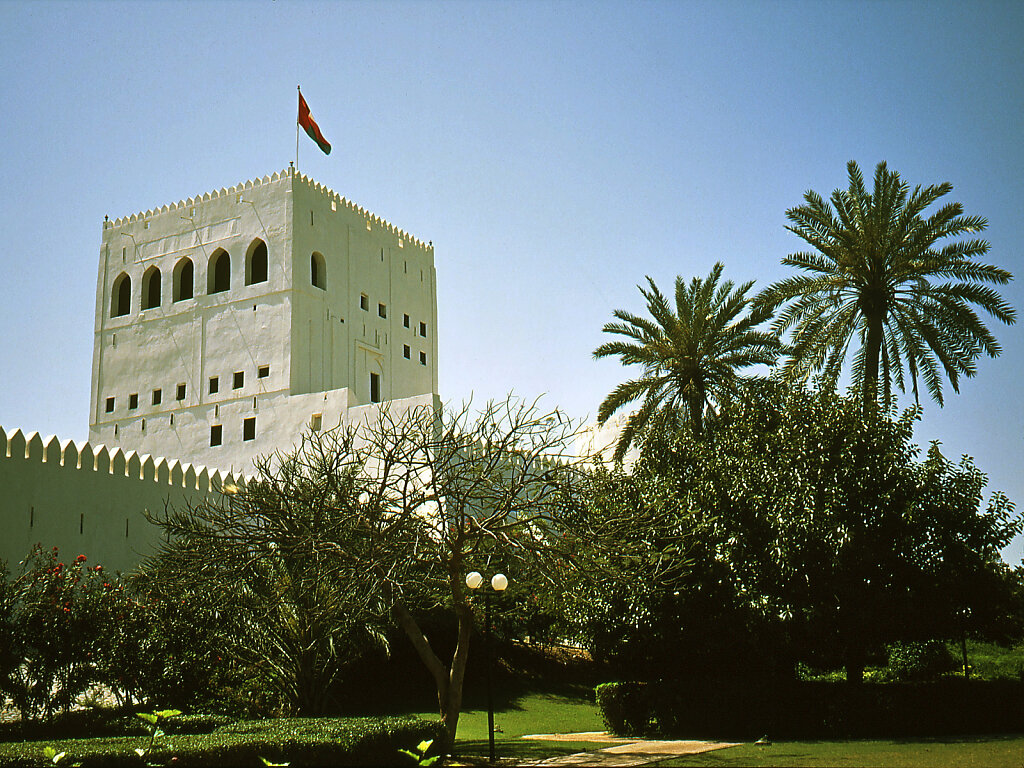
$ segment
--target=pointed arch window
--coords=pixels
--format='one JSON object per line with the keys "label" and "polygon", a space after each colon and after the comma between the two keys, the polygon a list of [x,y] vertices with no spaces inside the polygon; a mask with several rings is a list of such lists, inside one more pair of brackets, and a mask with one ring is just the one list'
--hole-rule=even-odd
{"label": "pointed arch window", "polygon": [[160,307],[161,302],[161,273],[157,267],[152,266],[145,271],[142,281],[142,309],[148,309]]}
{"label": "pointed arch window", "polygon": [[268,281],[268,252],[266,244],[262,239],[256,239],[249,247],[246,257],[245,284],[250,285]]}
{"label": "pointed arch window", "polygon": [[176,302],[193,298],[194,292],[194,266],[192,260],[186,257],[179,260],[174,269],[173,276],[173,301]]}
{"label": "pointed arch window", "polygon": [[316,287],[322,290],[326,290],[327,284],[326,264],[323,255],[318,252],[311,253],[311,284]]}
{"label": "pointed arch window", "polygon": [[125,273],[121,273],[114,281],[111,300],[111,317],[117,317],[129,314],[131,303],[131,278]]}
{"label": "pointed arch window", "polygon": [[230,290],[230,276],[231,272],[230,257],[228,253],[223,249],[217,249],[210,258],[208,274],[208,294],[212,294]]}

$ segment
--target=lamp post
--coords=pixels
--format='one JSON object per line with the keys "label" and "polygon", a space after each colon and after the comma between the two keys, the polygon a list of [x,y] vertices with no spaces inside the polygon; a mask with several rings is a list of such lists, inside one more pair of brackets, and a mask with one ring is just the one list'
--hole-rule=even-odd
{"label": "lamp post", "polygon": [[[485,641],[487,652],[486,675],[485,674],[488,715],[489,751],[489,760],[492,765],[495,761],[494,716],[493,696],[491,678],[491,669],[493,662],[493,652],[491,636],[490,611],[490,598],[491,592],[500,593],[506,589],[509,583],[505,574],[497,573],[490,580],[491,590],[484,590],[485,604]],[[474,591],[481,587],[484,580],[482,575],[475,571],[466,575],[466,583],[469,588]]]}
{"label": "lamp post", "polygon": [[964,675],[965,680],[970,680],[970,670],[966,642],[966,623],[972,613],[969,607],[963,607],[958,612],[960,621],[962,658]]}

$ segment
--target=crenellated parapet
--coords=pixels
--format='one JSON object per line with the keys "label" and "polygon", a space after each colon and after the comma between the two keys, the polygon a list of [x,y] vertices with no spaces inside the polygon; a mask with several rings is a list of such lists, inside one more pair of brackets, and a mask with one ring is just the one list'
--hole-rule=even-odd
{"label": "crenellated parapet", "polygon": [[125,452],[119,446],[110,450],[103,444],[94,446],[88,442],[77,443],[71,440],[60,441],[56,436],[43,437],[37,432],[24,433],[17,428],[8,435],[0,425],[0,461],[21,461],[58,467],[69,472],[89,472],[162,485],[204,494],[221,492],[225,487],[245,485],[245,476],[206,467],[130,451]]}
{"label": "crenellated parapet", "polygon": [[290,176],[290,170],[283,170],[260,178],[251,179],[228,188],[224,188],[185,199],[154,209],[150,209],[104,222],[104,228],[110,228],[128,225],[151,218],[156,215],[188,209],[198,204],[225,197],[236,196],[254,188],[278,182]]}
{"label": "crenellated parapet", "polygon": [[340,195],[330,188],[302,174],[298,174],[297,181],[306,185],[310,190],[322,195],[330,201],[337,207],[341,207],[365,219],[370,226],[375,226],[389,233],[398,238],[401,248],[408,244],[426,251],[433,251],[433,246],[423,241],[355,203]]}
{"label": "crenellated parapet", "polygon": [[[216,190],[168,204],[104,222],[104,229],[124,226],[147,220],[154,216],[182,210],[186,211],[196,205],[218,199],[234,197],[261,186],[275,183],[291,177],[294,173],[290,168],[259,178],[251,179],[233,186]],[[315,181],[304,174],[298,173],[295,177],[295,181],[322,195],[333,204],[365,219],[370,226],[375,226],[395,236],[403,247],[408,244],[428,252],[433,252],[433,246],[405,231],[336,192],[327,186]]]}

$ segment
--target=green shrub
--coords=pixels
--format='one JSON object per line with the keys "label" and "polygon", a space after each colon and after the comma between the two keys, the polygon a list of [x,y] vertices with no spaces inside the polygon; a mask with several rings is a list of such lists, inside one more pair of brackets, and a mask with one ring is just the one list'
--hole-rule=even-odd
{"label": "green shrub", "polygon": [[911,683],[865,683],[854,687],[846,683],[791,681],[723,681],[712,686],[665,681],[647,684],[606,684],[597,688],[597,701],[609,730],[626,735],[659,735],[689,738],[753,739],[767,732],[774,738],[850,738],[924,736],[957,733],[1007,733],[1024,731],[1024,682],[1001,680],[987,681],[944,678],[936,681]]}
{"label": "green shrub", "polygon": [[607,729],[611,732],[620,735],[631,736],[642,735],[648,731],[652,713],[651,702],[646,683],[634,682],[625,683],[607,683],[596,686],[595,696]]}
{"label": "green shrub", "polygon": [[902,682],[933,680],[955,669],[955,663],[946,644],[937,640],[932,641],[895,643],[888,646],[888,673],[891,679]]}
{"label": "green shrub", "polygon": [[[177,766],[259,766],[261,756],[273,762],[290,762],[294,765],[312,766],[333,765],[395,765],[399,749],[413,747],[422,741],[433,739],[436,746],[430,754],[438,754],[443,750],[444,730],[440,722],[401,717],[397,718],[307,719],[285,719],[239,722],[222,725],[211,733],[167,734],[147,757],[152,763],[165,764],[177,756]],[[123,765],[136,748],[145,747],[149,739],[139,738],[105,738],[44,743],[16,743],[0,744],[0,766],[53,766],[44,756],[45,746],[52,746],[59,752],[67,752],[69,762],[81,763],[84,768]]]}

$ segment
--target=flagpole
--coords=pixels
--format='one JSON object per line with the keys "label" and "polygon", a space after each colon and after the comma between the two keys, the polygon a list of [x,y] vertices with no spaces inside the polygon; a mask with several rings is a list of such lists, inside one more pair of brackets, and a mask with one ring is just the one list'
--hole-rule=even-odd
{"label": "flagpole", "polygon": [[[296,172],[298,169],[298,164],[299,142],[299,124],[297,118],[296,123],[296,157],[295,164]],[[297,90],[301,98],[301,86],[297,86]]]}

